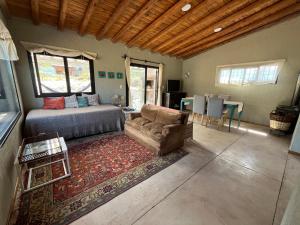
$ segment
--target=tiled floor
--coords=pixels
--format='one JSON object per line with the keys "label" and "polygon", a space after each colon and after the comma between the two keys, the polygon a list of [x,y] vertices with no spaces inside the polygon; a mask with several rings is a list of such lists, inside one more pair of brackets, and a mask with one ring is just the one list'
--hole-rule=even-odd
{"label": "tiled floor", "polygon": [[178,224],[191,225],[279,225],[292,189],[300,175],[300,157],[288,154],[289,137],[275,137],[270,135],[267,128],[250,124],[242,124],[241,129],[233,129],[229,134],[226,127],[221,131],[211,128],[202,127],[199,123],[194,123],[194,140],[187,141],[183,148],[191,153],[169,167],[136,186],[85,216],[74,222],[73,225],[113,224],[117,225],[136,224],[174,225]]}

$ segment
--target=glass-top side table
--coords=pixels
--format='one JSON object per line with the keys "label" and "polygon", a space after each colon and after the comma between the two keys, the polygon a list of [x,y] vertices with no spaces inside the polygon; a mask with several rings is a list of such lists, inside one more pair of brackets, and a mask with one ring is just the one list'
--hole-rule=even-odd
{"label": "glass-top side table", "polygon": [[[34,137],[24,138],[20,147],[19,148],[18,153],[15,160],[15,164],[18,174],[20,180],[22,193],[28,192],[52,183],[65,178],[71,176],[71,171],[69,159],[67,146],[63,137],[59,137],[57,133],[51,134],[42,134]],[[34,170],[39,169],[43,167],[50,166],[57,163],[61,163],[63,167],[64,174],[60,176],[47,181],[36,185],[32,185],[32,178]],[[28,173],[26,185],[24,177],[26,173]],[[39,161],[39,164],[35,166],[35,162]],[[52,159],[55,155],[55,161],[52,161]]]}

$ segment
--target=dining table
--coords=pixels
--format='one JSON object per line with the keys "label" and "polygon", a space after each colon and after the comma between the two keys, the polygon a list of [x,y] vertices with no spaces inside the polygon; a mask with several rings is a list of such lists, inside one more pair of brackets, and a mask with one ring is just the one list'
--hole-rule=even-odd
{"label": "dining table", "polygon": [[[237,108],[238,118],[238,127],[240,127],[241,115],[242,117],[243,109],[244,106],[243,102],[238,101],[234,101],[224,100],[224,104],[228,110],[229,116],[229,133],[231,128],[231,127],[234,116],[235,111]],[[187,98],[182,98],[180,104],[180,110],[183,111],[184,107],[184,106],[188,105],[193,104],[194,97],[185,97]]]}

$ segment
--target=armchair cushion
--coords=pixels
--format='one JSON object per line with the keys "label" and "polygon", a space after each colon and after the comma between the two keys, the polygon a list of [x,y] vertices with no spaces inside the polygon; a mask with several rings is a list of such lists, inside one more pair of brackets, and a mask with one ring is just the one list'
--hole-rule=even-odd
{"label": "armchair cushion", "polygon": [[180,124],[181,122],[181,120],[182,114],[169,112],[167,111],[159,110],[161,111],[158,111],[155,122],[160,123],[165,125],[172,124]]}
{"label": "armchair cushion", "polygon": [[137,129],[141,129],[141,127],[151,122],[151,121],[148,120],[142,117],[138,117],[132,120],[127,120],[126,123],[127,124],[130,126],[131,126]]}
{"label": "armchair cushion", "polygon": [[153,122],[155,119],[157,115],[158,111],[156,107],[151,105],[144,105],[141,110],[141,116]]}
{"label": "armchair cushion", "polygon": [[149,136],[155,140],[159,142],[161,141],[163,137],[162,133],[163,127],[164,125],[159,123],[153,122],[151,122],[141,127],[141,131],[145,134]]}

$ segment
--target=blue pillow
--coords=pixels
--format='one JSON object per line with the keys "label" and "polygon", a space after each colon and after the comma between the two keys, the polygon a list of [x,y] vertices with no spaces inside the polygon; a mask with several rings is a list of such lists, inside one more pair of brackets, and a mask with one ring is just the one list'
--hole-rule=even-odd
{"label": "blue pillow", "polygon": [[87,97],[79,96],[77,98],[78,103],[78,107],[88,107],[88,101]]}

